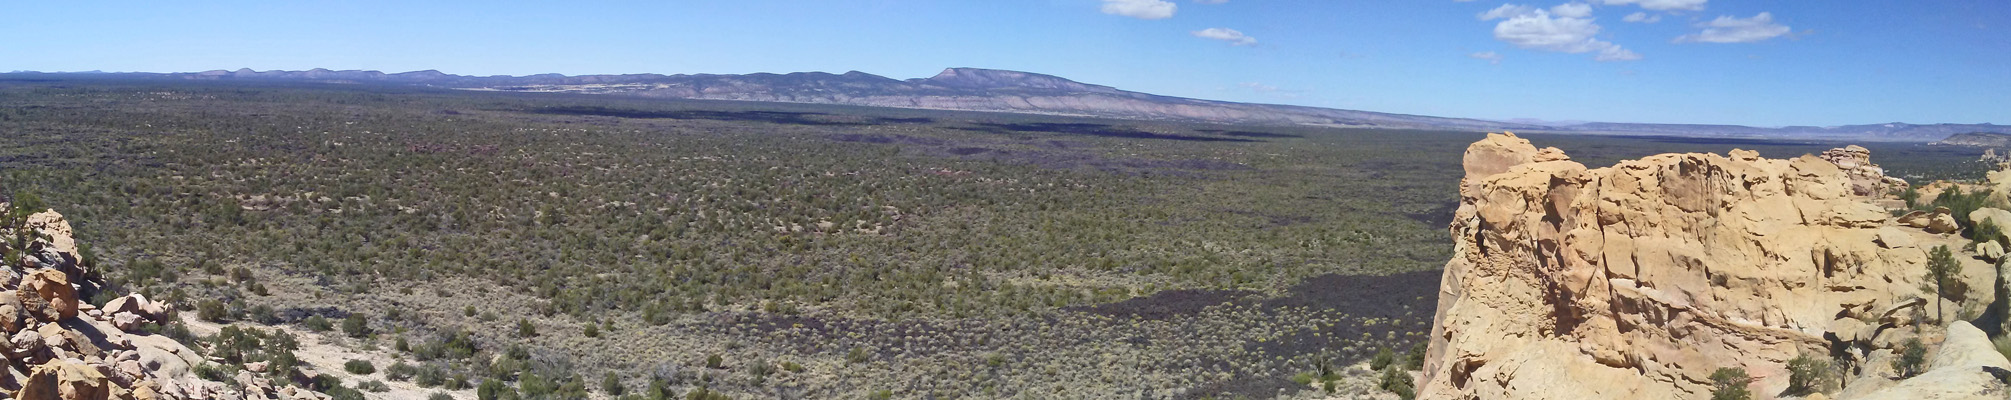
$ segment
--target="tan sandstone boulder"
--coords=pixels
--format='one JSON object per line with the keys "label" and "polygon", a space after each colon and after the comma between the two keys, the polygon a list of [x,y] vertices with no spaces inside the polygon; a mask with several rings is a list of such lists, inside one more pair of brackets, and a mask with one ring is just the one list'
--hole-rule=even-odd
{"label": "tan sandstone boulder", "polygon": [[47,363],[34,367],[20,390],[15,393],[14,398],[28,400],[104,400],[109,399],[111,383],[108,378],[92,366],[65,360],[53,360]]}
{"label": "tan sandstone boulder", "polygon": [[[1740,367],[1755,377],[1754,392],[1772,394],[1786,389],[1786,360],[1808,352],[1826,353],[1835,339],[1879,347],[1894,325],[1880,312],[1905,314],[1907,300],[1923,298],[1918,285],[1928,250],[1937,246],[1962,247],[1964,239],[1891,225],[1882,209],[1860,196],[1856,180],[1884,181],[1863,166],[1812,156],[1769,160],[1752,151],[1735,150],[1724,156],[1713,154],[1662,154],[1593,169],[1563,157],[1535,157],[1544,151],[1513,135],[1491,135],[1469,147],[1460,205],[1451,228],[1456,249],[1444,273],[1419,398],[1489,399],[1708,398],[1710,373],[1721,367]],[[1994,297],[1994,266],[1961,256],[1971,302]],[[1954,220],[1944,211],[1913,217],[1924,228],[1937,228],[1936,219]]]}
{"label": "tan sandstone boulder", "polygon": [[67,275],[60,271],[49,269],[43,269],[30,274],[23,280],[18,294],[24,301],[31,297],[48,305],[53,314],[47,311],[37,313],[36,307],[30,306],[30,312],[35,313],[46,322],[75,318],[78,312],[79,302],[75,288],[71,286]]}

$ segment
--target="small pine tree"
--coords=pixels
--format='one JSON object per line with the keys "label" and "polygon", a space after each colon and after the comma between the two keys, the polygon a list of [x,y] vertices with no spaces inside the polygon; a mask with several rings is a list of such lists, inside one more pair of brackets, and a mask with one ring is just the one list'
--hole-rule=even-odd
{"label": "small pine tree", "polygon": [[1962,271],[1961,265],[1954,257],[1951,250],[1945,245],[1940,245],[1931,250],[1926,273],[1924,277],[1927,287],[1922,287],[1923,291],[1933,291],[1937,296],[1932,300],[1936,307],[1936,321],[1945,321],[1940,300],[1956,294],[1948,292],[1955,289],[1956,278]]}
{"label": "small pine tree", "polygon": [[1826,359],[1803,353],[1790,360],[1787,366],[1790,373],[1788,393],[1800,395],[1805,395],[1820,392],[1830,385],[1831,375],[1831,363]]}
{"label": "small pine tree", "polygon": [[1925,364],[1926,354],[1926,349],[1922,342],[1916,337],[1903,342],[1898,351],[1898,356],[1891,361],[1891,368],[1902,378],[1909,378],[1921,373]]}
{"label": "small pine tree", "polygon": [[1748,387],[1751,380],[1749,374],[1741,368],[1726,367],[1718,369],[1708,377],[1712,382],[1712,400],[1749,400],[1753,397]]}

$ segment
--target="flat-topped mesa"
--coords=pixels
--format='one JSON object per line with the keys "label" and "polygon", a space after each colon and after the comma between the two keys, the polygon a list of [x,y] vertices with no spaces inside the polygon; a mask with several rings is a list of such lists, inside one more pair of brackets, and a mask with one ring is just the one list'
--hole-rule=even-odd
{"label": "flat-topped mesa", "polygon": [[1859,195],[1882,195],[1888,186],[1858,190],[1857,181],[1888,183],[1860,146],[1840,149],[1829,158],[1807,155],[1792,159],[1765,159],[1754,151],[1734,150],[1727,154],[1661,154],[1590,170],[1554,148],[1540,149],[1512,134],[1492,134],[1468,147],[1460,204],[1451,227],[1455,253],[1446,266],[1420,394],[1425,398],[1709,398],[1710,373],[1721,367],[1743,368],[1754,376],[1753,392],[1772,396],[1787,388],[1786,361],[1806,352],[1828,360],[1835,348],[1850,362],[1869,366],[1890,354],[1882,351],[1913,335],[1910,307],[1934,296],[1920,291],[1929,249],[1943,244],[1957,250],[1968,292],[1949,301],[1951,310],[1976,308],[1994,297],[1995,268],[1962,252],[1964,238],[1894,224],[1889,212]]}

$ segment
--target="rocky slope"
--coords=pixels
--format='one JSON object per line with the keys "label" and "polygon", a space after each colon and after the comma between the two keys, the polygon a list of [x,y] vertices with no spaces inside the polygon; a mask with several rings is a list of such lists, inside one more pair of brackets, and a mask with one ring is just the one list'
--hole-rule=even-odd
{"label": "rocky slope", "polygon": [[[1932,322],[1937,307],[1947,309],[1948,319],[1979,313],[1996,295],[1997,267],[1967,251],[1955,227],[1931,224],[1948,218],[1945,209],[1904,225],[1865,195],[1883,195],[1882,185],[1903,184],[1882,178],[1861,148],[1790,159],[1767,159],[1747,150],[1727,154],[1666,154],[1590,169],[1554,148],[1539,149],[1512,134],[1492,134],[1466,151],[1461,205],[1450,228],[1456,253],[1446,266],[1420,394],[1424,398],[1709,398],[1712,372],[1722,367],[1744,368],[1756,379],[1748,386],[1764,399],[1787,390],[1787,361],[1803,353],[1839,361],[1848,368],[1841,394],[1872,397],[1896,383],[1882,374],[1895,346],[1910,337],[1941,344],[1945,325]],[[1961,291],[1936,305],[1934,293],[1921,291],[1930,250],[1940,245],[1956,249]],[[2000,363],[2004,358],[1958,323],[1943,351]],[[2003,385],[1969,363],[1949,361],[1949,374],[1973,385],[1957,391],[2003,397]]]}
{"label": "rocky slope", "polygon": [[[149,333],[148,328],[166,326],[177,321],[174,307],[136,294],[113,298],[102,309],[80,299],[86,294],[101,291],[104,283],[79,251],[68,220],[52,210],[29,214],[19,219],[17,213],[0,212],[6,224],[0,226],[0,250],[19,256],[0,261],[0,326],[7,338],[0,342],[1,365],[0,390],[15,399],[185,399],[244,398],[246,392],[232,386],[200,378],[191,371],[205,361],[198,351],[164,335]],[[13,210],[4,203],[0,203],[0,210]],[[307,392],[303,398],[319,398]]]}

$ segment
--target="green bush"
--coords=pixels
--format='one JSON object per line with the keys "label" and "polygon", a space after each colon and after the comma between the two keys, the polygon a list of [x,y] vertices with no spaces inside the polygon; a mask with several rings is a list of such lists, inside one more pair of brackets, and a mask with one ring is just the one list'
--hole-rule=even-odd
{"label": "green bush", "polygon": [[328,332],[333,328],[330,322],[321,316],[315,315],[302,320],[301,324],[303,328],[316,333]]}
{"label": "green bush", "polygon": [[1413,346],[1406,354],[1404,365],[1405,370],[1422,370],[1427,353],[1427,349],[1426,344],[1421,342]]}
{"label": "green bush", "polygon": [[370,332],[367,319],[362,313],[352,313],[345,318],[342,324],[342,329],[345,335],[354,338],[361,338],[367,336]]}
{"label": "green bush", "polygon": [[845,358],[848,364],[858,364],[868,362],[870,355],[863,347],[855,347],[849,350]]}
{"label": "green bush", "polygon": [[1926,356],[1926,348],[1918,337],[1904,341],[1896,351],[1897,356],[1891,362],[1891,367],[1900,378],[1910,378],[1923,372]]}
{"label": "green bush", "polygon": [[385,378],[395,381],[407,381],[419,374],[420,370],[418,367],[402,362],[397,362],[385,369]]}
{"label": "green bush", "polygon": [[332,400],[365,400],[366,396],[362,392],[357,390],[339,386],[335,386],[322,391],[329,396]]}
{"label": "green bush", "polygon": [[1415,383],[1409,373],[1399,368],[1388,368],[1383,370],[1383,374],[1379,380],[1378,386],[1383,390],[1397,395],[1400,399],[1409,400],[1415,397]]}
{"label": "green bush", "polygon": [[1832,379],[1831,362],[1824,358],[1815,357],[1805,352],[1790,360],[1787,366],[1790,373],[1788,393],[1796,395],[1805,395],[1819,392],[1828,388]]}
{"label": "green bush", "polygon": [[373,380],[372,381],[362,382],[357,384],[357,389],[369,392],[378,393],[388,392],[390,389],[387,384],[381,381]]}
{"label": "green bush", "polygon": [[534,325],[527,319],[520,319],[517,325],[517,336],[521,338],[528,338],[537,336],[536,329]]}
{"label": "green bush", "polygon": [[601,384],[601,392],[609,396],[620,396],[625,393],[625,389],[619,377],[615,373],[610,371],[605,374]]}
{"label": "green bush", "polygon": [[1393,363],[1395,359],[1394,353],[1388,348],[1384,347],[1379,350],[1373,357],[1371,363],[1371,369],[1381,371]]}
{"label": "green bush", "polygon": [[518,397],[517,391],[499,379],[487,379],[477,386],[477,396],[479,400],[495,400]]}
{"label": "green bush", "polygon": [[225,305],[221,301],[215,300],[203,300],[197,303],[197,311],[198,318],[204,321],[215,322],[223,322],[227,317],[227,313]]}
{"label": "green bush", "polygon": [[435,392],[428,397],[428,400],[454,400],[453,396],[447,393],[441,392]]}
{"label": "green bush", "polygon": [[344,362],[344,370],[352,374],[361,375],[368,375],[377,372],[375,367],[369,360],[355,359]]}
{"label": "green bush", "polygon": [[1712,382],[1712,400],[1750,400],[1752,396],[1748,386],[1751,381],[1749,374],[1741,368],[1726,367],[1717,369],[1708,377]]}
{"label": "green bush", "polygon": [[2001,227],[1994,221],[1988,218],[1981,221],[1977,221],[1976,225],[1971,229],[1971,238],[1975,243],[1994,242],[1998,242],[2000,245],[2005,244],[2005,237]]}
{"label": "green bush", "polygon": [[705,367],[715,369],[723,369],[723,357],[718,354],[711,354],[706,358],[704,363]]}

